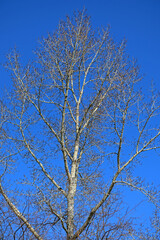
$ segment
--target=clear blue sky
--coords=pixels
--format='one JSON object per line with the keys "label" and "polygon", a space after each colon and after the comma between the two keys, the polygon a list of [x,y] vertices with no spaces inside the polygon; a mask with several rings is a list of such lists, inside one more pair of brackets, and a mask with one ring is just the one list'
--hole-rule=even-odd
{"label": "clear blue sky", "polygon": [[[23,57],[28,58],[32,55],[32,51],[36,45],[38,38],[46,35],[48,31],[51,32],[55,29],[60,19],[64,19],[67,14],[72,14],[73,10],[77,10],[85,7],[92,18],[92,22],[97,26],[110,24],[111,28],[111,31],[115,38],[120,39],[124,37],[128,40],[128,51],[130,55],[138,59],[138,61],[142,69],[146,76],[147,86],[149,79],[153,78],[158,86],[160,86],[159,82],[160,80],[160,25],[160,0],[77,0],[22,0],[0,0],[0,63],[4,61],[4,57],[10,48],[16,47],[21,52]],[[1,87],[8,81],[6,73],[0,67],[0,81]]]}
{"label": "clear blue sky", "polygon": [[[150,84],[150,80],[154,79],[156,87],[160,89],[160,0],[77,0],[26,0],[0,0],[0,63],[5,62],[5,54],[12,48],[16,46],[24,59],[28,60],[32,55],[32,51],[37,45],[38,39],[42,36],[46,36],[48,32],[54,31],[60,19],[65,19],[66,14],[71,15],[74,10],[81,10],[85,7],[88,13],[92,18],[92,23],[96,26],[102,26],[109,24],[111,27],[111,33],[117,40],[126,38],[128,42],[127,47],[129,54],[137,59],[145,76],[145,87],[149,88]],[[151,164],[146,160],[144,168],[139,168],[139,171],[144,171],[149,181],[155,181],[156,183],[160,183],[159,177],[160,159],[153,157]],[[9,78],[8,73],[3,70],[2,66],[0,66],[0,94],[5,86],[9,87]]]}

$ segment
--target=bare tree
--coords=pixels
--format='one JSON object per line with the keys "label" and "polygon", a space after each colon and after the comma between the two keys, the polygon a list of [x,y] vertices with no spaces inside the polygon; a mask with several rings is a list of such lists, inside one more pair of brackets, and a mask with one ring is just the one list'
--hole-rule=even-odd
{"label": "bare tree", "polygon": [[142,157],[149,151],[156,150],[160,147],[159,139],[160,131],[159,121],[160,105],[158,96],[151,94],[146,100],[139,89],[141,78],[136,62],[128,57],[125,50],[126,41],[118,43],[114,42],[109,33],[109,29],[94,30],[90,23],[90,19],[83,11],[74,14],[73,18],[67,17],[66,21],[62,21],[55,32],[42,40],[39,47],[35,52],[35,59],[24,67],[20,60],[19,54],[14,50],[9,54],[6,66],[10,71],[13,82],[13,85],[10,92],[1,103],[0,139],[1,143],[0,164],[1,169],[0,192],[3,201],[8,207],[1,207],[7,223],[8,212],[12,211],[14,221],[8,223],[9,233],[17,239],[73,239],[132,239],[133,228],[132,219],[128,220],[128,212],[122,208],[120,192],[123,185],[143,193],[158,207],[157,192],[147,187],[140,178],[134,175],[134,168],[142,161]]}

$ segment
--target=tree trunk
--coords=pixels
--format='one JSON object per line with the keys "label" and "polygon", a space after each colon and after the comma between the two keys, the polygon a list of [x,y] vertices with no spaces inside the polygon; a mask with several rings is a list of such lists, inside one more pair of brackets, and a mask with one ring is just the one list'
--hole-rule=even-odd
{"label": "tree trunk", "polygon": [[76,185],[75,184],[75,179],[71,179],[69,191],[68,198],[68,213],[67,228],[68,232],[67,236],[67,240],[71,240],[74,234],[74,198]]}

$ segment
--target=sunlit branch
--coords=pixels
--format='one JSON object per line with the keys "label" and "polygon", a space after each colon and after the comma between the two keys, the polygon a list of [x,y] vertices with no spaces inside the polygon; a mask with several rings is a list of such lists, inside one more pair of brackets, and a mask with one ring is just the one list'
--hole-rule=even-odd
{"label": "sunlit branch", "polygon": [[21,219],[31,232],[35,237],[35,238],[39,240],[43,240],[40,236],[30,224],[28,221],[16,207],[11,201],[7,195],[5,193],[3,189],[1,183],[0,185],[0,194],[2,194],[2,195],[8,204],[9,206],[19,219]]}
{"label": "sunlit branch", "polygon": [[[20,129],[25,145],[27,148],[32,157],[33,157],[38,164],[45,175],[57,188],[65,197],[67,196],[66,192],[60,187],[52,177],[48,174],[40,160],[38,159],[31,149],[31,148],[26,139],[22,128],[22,119],[20,122]],[[21,118],[23,115],[23,106],[22,109],[22,113]]]}
{"label": "sunlit branch", "polygon": [[146,191],[144,188],[140,187],[137,186],[129,182],[125,181],[118,181],[120,180],[114,182],[117,184],[119,184],[126,185],[137,190],[141,192],[148,198],[150,199],[148,200],[152,200],[152,201],[155,205],[155,197],[152,196],[149,192],[150,191]]}

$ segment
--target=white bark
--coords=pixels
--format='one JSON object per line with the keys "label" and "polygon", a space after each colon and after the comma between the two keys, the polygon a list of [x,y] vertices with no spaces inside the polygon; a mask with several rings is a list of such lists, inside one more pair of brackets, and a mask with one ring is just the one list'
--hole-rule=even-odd
{"label": "white bark", "polygon": [[39,240],[43,240],[40,236],[28,221],[23,215],[16,207],[11,201],[7,195],[5,193],[0,183],[0,193],[1,193],[8,204],[9,206],[16,215],[27,227],[34,236],[35,238]]}

